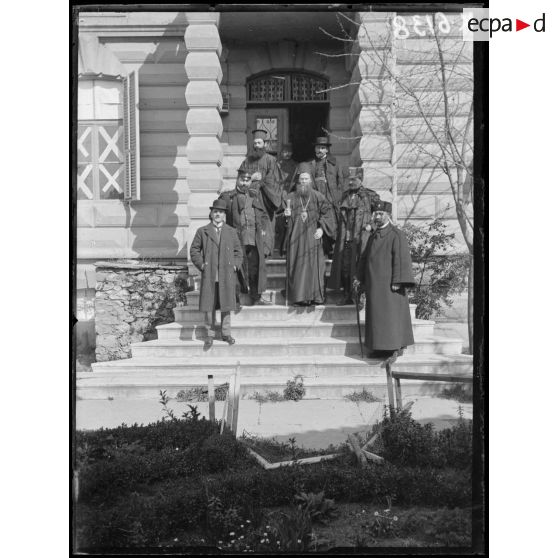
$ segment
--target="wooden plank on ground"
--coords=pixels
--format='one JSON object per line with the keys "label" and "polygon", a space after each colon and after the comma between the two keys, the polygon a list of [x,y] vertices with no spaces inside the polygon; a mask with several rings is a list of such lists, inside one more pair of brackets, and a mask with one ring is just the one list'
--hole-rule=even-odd
{"label": "wooden plank on ground", "polygon": [[349,433],[348,435],[348,439],[353,451],[357,457],[358,460],[361,467],[363,468],[367,467],[367,459],[360,447],[357,438],[353,434]]}
{"label": "wooden plank on ground", "polygon": [[391,373],[393,378],[437,381],[450,382],[472,382],[474,377],[470,374],[466,375],[437,373],[426,373],[403,371],[392,371]]}

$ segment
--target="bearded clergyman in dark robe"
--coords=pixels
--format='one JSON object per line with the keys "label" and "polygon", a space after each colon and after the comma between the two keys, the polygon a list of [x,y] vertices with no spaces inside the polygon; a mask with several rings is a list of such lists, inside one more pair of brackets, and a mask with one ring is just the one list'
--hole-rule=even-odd
{"label": "bearded clergyman in dark robe", "polygon": [[272,254],[275,235],[275,213],[281,205],[282,195],[282,186],[281,173],[277,164],[276,158],[272,155],[266,152],[265,144],[267,137],[267,132],[264,130],[257,129],[253,131],[253,138],[252,153],[247,156],[240,166],[239,170],[251,172],[252,187],[259,190],[269,218],[266,239],[266,253]]}
{"label": "bearded clergyman in dark robe", "polygon": [[366,312],[365,343],[369,351],[369,357],[385,357],[408,346],[414,344],[411,315],[406,290],[415,285],[412,268],[410,249],[404,233],[391,222],[392,205],[388,202],[378,201],[373,205],[373,218],[376,228],[369,238],[364,252],[360,260],[354,288],[359,288],[363,284],[366,300]]}
{"label": "bearded clergyman in dark robe", "polygon": [[359,259],[366,246],[372,227],[372,204],[380,199],[379,195],[374,191],[363,187],[363,167],[348,167],[348,187],[344,194],[339,207],[339,215],[338,228],[330,277],[328,283],[328,287],[334,289],[342,288],[345,296],[337,305],[353,304],[352,289],[353,280],[356,274]]}
{"label": "bearded clergyman in dark robe", "polygon": [[287,238],[286,249],[288,300],[290,304],[301,306],[319,305],[325,303],[325,258],[322,244],[325,236],[330,239],[335,239],[336,229],[335,217],[331,204],[322,194],[313,188],[313,180],[310,167],[301,164],[296,173],[294,190],[286,198],[284,216],[287,221]]}

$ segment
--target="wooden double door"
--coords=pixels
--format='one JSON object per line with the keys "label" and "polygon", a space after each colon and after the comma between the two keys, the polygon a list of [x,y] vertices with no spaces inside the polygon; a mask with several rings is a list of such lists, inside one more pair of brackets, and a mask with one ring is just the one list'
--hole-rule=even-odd
{"label": "wooden double door", "polygon": [[274,155],[279,155],[282,146],[286,143],[291,143],[293,147],[293,160],[299,162],[312,159],[314,155],[314,148],[313,143],[316,137],[325,135],[328,128],[329,103],[292,103],[287,105],[277,106],[270,105],[254,106],[247,107],[247,121],[249,138],[251,138],[251,132],[256,129],[263,129],[267,131],[269,139],[267,150]]}

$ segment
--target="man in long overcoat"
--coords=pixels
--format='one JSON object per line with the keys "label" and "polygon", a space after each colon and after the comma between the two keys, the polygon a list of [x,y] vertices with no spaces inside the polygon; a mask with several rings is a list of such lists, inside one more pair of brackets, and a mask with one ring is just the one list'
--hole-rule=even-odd
{"label": "man in long overcoat", "polygon": [[268,233],[266,240],[266,251],[271,254],[274,247],[275,213],[281,205],[282,195],[282,188],[281,173],[277,164],[276,158],[272,155],[266,152],[265,145],[268,133],[264,130],[257,129],[253,131],[253,140],[252,153],[245,158],[240,167],[241,170],[250,172],[252,177],[252,187],[257,189],[261,192],[262,200],[269,216]]}
{"label": "man in long overcoat", "polygon": [[377,228],[369,238],[364,252],[360,260],[355,284],[356,288],[363,284],[366,295],[366,314],[365,343],[372,356],[386,356],[385,353],[402,349],[414,343],[411,317],[406,289],[415,285],[409,247],[404,233],[391,222],[390,216],[392,207],[390,202],[379,201],[374,204],[374,221]]}
{"label": "man in long overcoat", "polygon": [[261,197],[261,192],[252,186],[251,172],[239,169],[235,190],[223,192],[219,198],[227,202],[227,224],[231,225],[237,231],[244,253],[243,263],[239,271],[242,285],[248,286],[253,305],[269,305],[261,296],[266,289],[267,280],[265,259],[266,255],[265,243],[269,219]]}
{"label": "man in long overcoat", "polygon": [[210,223],[198,229],[191,244],[190,255],[192,262],[201,273],[201,282],[199,302],[199,310],[205,313],[207,336],[204,348],[209,349],[212,345],[215,337],[216,323],[216,310],[221,310],[222,325],[222,339],[230,345],[234,344],[235,340],[231,335],[231,319],[230,312],[236,309],[236,272],[242,264],[243,260],[242,247],[236,230],[225,223],[227,205],[224,200],[215,200],[210,209]]}
{"label": "man in long overcoat", "polygon": [[[312,175],[316,188],[329,202],[333,209],[336,220],[336,226],[338,226],[339,212],[339,208],[343,194],[343,188],[344,180],[342,168],[338,164],[336,159],[330,152],[331,144],[328,137],[318,137],[314,143],[315,153],[315,158],[306,163],[310,165]],[[333,255],[333,246],[335,239],[326,238],[323,245],[324,253],[330,257]]]}
{"label": "man in long overcoat", "polygon": [[335,245],[332,267],[328,287],[335,289],[343,288],[344,298],[337,305],[352,304],[352,283],[357,271],[358,262],[363,251],[366,246],[372,227],[372,217],[371,204],[379,200],[379,196],[375,191],[364,188],[362,183],[363,175],[363,167],[348,167],[348,186],[340,205],[337,239]]}
{"label": "man in long overcoat", "polygon": [[290,304],[305,306],[325,303],[325,258],[322,246],[323,238],[335,238],[336,226],[331,205],[323,195],[312,187],[312,180],[310,169],[301,164],[298,169],[302,172],[296,176],[295,185],[295,190],[287,196],[284,215],[287,220],[287,274],[288,300]]}

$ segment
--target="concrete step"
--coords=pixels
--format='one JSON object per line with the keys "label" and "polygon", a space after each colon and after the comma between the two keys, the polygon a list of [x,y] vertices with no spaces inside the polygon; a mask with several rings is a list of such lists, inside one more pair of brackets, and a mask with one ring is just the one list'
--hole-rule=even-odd
{"label": "concrete step", "polygon": [[[232,346],[220,340],[215,340],[212,348],[207,351],[203,350],[204,340],[168,340],[162,339],[132,344],[132,357],[137,358],[185,358],[198,357],[209,358],[216,357],[259,356],[274,356],[278,357],[293,356],[360,355],[360,346],[358,337],[352,337],[344,339],[334,339],[326,337],[308,337],[297,339],[289,339],[268,337],[240,339]],[[462,347],[460,340],[435,337],[419,337],[415,339],[415,344],[408,347],[404,353],[408,354],[456,354],[456,348]],[[366,346],[363,353],[366,354]]]}
{"label": "concrete step", "polygon": [[[280,339],[284,342],[321,337],[325,342],[329,339],[344,341],[349,338],[358,338],[359,332],[356,320],[347,320],[334,322],[325,322],[307,323],[287,320],[279,322],[261,321],[235,323],[233,318],[232,329],[233,337],[238,340],[269,339]],[[157,326],[158,340],[170,340],[183,341],[195,339],[206,340],[206,329],[201,321],[197,323],[183,324],[174,323]],[[417,339],[430,339],[431,343],[435,341],[436,345],[431,352],[442,352],[448,354],[460,354],[462,350],[462,340],[431,336],[432,328],[431,324],[418,321],[413,326],[413,330]],[[361,325],[363,337],[365,328]]]}
{"label": "concrete step", "polygon": [[[284,293],[279,290],[271,290],[269,289],[262,294],[262,298],[273,303],[272,305],[264,306],[252,306],[250,298],[248,294],[241,294],[241,310],[235,314],[239,316],[245,309],[248,313],[262,310],[266,311],[265,316],[272,320],[278,313],[282,315],[286,312],[288,314],[314,314],[317,312],[324,312],[324,310],[317,310],[325,307],[327,313],[333,316],[337,315],[337,310],[345,314],[349,314],[356,319],[355,315],[356,311],[354,305],[336,306],[337,303],[344,298],[344,294],[339,291],[327,290],[327,304],[311,307],[298,307],[286,305]],[[188,315],[192,312],[198,312],[199,306],[199,291],[192,291],[187,294],[188,305],[174,308],[176,321],[188,321]],[[410,304],[410,313],[413,318],[416,314],[416,304]],[[361,312],[363,320],[365,316],[364,308]],[[280,307],[287,310],[279,310]]]}
{"label": "concrete step", "polygon": [[[243,306],[240,310],[233,313],[233,324],[269,321],[276,323],[287,321],[291,323],[305,323],[332,322],[352,320],[356,322],[356,310],[355,305],[338,306],[329,304],[309,307],[300,307],[280,305],[257,306]],[[198,306],[184,306],[174,308],[175,321],[182,324],[197,323],[204,320],[204,313],[198,311]],[[415,323],[434,326],[435,321],[419,320],[414,320]],[[365,309],[361,309],[360,313],[361,323],[365,321]],[[220,312],[216,311],[219,319],[220,319]]]}
{"label": "concrete step", "polygon": [[[166,389],[169,397],[175,397],[178,390],[207,384],[207,375],[212,373],[217,384],[227,381],[236,368],[236,362],[240,362],[242,393],[284,389],[288,380],[299,374],[303,377],[307,390],[307,396],[334,398],[368,386],[385,386],[385,369],[381,367],[381,361],[355,357],[328,355],[323,357],[288,356],[278,361],[276,357],[206,357],[153,359],[136,358],[92,364],[93,371],[79,374],[77,378],[77,396],[82,399],[129,398],[141,399],[157,397],[160,389]],[[442,373],[446,372],[472,374],[472,358],[468,355],[431,355],[404,355],[394,364],[394,369]],[[420,386],[426,382],[415,382]]]}

